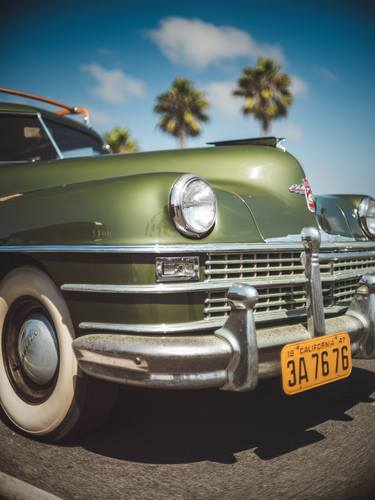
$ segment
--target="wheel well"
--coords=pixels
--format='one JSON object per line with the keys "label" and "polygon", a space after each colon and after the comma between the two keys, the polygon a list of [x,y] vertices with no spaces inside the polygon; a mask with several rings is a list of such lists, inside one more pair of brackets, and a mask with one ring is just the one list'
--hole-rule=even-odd
{"label": "wheel well", "polygon": [[0,254],[0,282],[4,276],[14,269],[21,266],[28,265],[39,269],[48,274],[44,268],[36,259],[31,256],[27,254],[13,253],[7,253],[3,254]]}

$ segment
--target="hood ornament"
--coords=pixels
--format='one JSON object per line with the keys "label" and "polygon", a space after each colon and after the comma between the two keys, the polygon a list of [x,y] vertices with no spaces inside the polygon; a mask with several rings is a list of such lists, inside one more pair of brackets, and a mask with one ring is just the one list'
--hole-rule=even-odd
{"label": "hood ornament", "polygon": [[305,196],[306,202],[308,208],[311,212],[315,212],[316,210],[316,206],[313,194],[309,183],[307,178],[305,177],[302,182],[301,184],[293,184],[293,185],[289,187],[289,192],[298,194],[303,195]]}

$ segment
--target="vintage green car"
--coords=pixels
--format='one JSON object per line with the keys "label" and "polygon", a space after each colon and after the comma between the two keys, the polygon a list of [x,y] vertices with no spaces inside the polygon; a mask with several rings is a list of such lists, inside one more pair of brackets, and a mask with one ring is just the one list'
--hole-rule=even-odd
{"label": "vintage green car", "polygon": [[57,440],[93,429],[106,417],[114,400],[118,383],[155,388],[198,389],[214,387],[232,391],[254,390],[260,379],[282,375],[283,390],[290,395],[350,375],[352,357],[375,358],[375,200],[363,195],[313,196],[301,165],[274,137],[223,142],[206,148],[117,155],[109,154],[97,133],[75,120],[36,107],[2,102],[0,112],[0,401],[4,412],[19,430],[42,439]]}

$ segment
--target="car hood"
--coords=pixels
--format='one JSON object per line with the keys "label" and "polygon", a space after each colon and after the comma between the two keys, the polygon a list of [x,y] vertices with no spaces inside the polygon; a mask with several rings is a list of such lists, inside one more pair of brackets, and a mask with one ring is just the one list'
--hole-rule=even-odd
{"label": "car hood", "polygon": [[216,190],[227,192],[241,199],[248,211],[249,222],[253,228],[253,237],[256,230],[260,239],[266,240],[300,234],[301,228],[308,226],[316,226],[315,216],[308,209],[304,196],[289,190],[292,185],[301,184],[305,176],[303,169],[296,159],[288,153],[273,147],[248,145],[167,151],[161,151],[122,155],[113,155],[91,158],[79,158],[29,164],[0,165],[1,180],[0,197],[5,199],[10,196],[37,190],[82,183],[94,182],[131,176],[168,172],[195,173],[207,179]]}

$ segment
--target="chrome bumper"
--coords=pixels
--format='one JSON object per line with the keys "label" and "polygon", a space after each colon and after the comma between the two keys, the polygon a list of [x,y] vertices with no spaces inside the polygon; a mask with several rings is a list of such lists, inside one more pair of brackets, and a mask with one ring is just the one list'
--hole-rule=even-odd
{"label": "chrome bumper", "polygon": [[232,286],[228,293],[231,312],[224,326],[210,335],[168,336],[147,336],[103,333],[85,335],[74,340],[73,347],[82,370],[95,377],[126,384],[159,388],[195,388],[218,387],[225,390],[242,391],[254,389],[260,379],[275,376],[280,373],[280,351],[285,344],[302,340],[321,337],[325,335],[347,330],[351,338],[352,355],[363,358],[375,358],[375,274],[368,274],[361,277],[355,297],[345,315],[325,320],[324,315],[319,264],[320,235],[316,229],[308,228],[301,233],[305,251],[302,255],[307,281],[307,328],[302,324],[296,324],[255,330],[254,309],[258,295],[255,288],[246,284]]}

